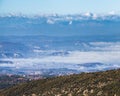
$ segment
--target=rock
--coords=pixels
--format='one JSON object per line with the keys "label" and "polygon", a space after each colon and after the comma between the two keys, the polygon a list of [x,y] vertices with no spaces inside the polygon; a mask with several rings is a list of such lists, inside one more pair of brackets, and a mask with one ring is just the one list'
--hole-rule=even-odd
{"label": "rock", "polygon": [[94,91],[95,90],[91,89],[90,93],[93,93]]}
{"label": "rock", "polygon": [[38,96],[36,94],[32,94],[32,96]]}
{"label": "rock", "polygon": [[69,92],[68,96],[72,96],[71,92],[70,94]]}
{"label": "rock", "polygon": [[102,91],[99,91],[97,94],[97,96],[98,96],[102,95]]}
{"label": "rock", "polygon": [[87,89],[83,91],[83,95],[86,96],[88,96],[88,89]]}
{"label": "rock", "polygon": [[57,96],[61,96],[61,94],[56,94],[58,95],[54,95]]}

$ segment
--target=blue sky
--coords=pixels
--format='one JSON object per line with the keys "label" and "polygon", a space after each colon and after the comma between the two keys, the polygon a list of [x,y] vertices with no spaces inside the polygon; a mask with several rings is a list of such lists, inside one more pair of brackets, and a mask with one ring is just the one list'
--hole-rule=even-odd
{"label": "blue sky", "polygon": [[0,14],[14,13],[20,14],[18,13],[27,14],[38,14],[43,13],[48,14],[52,13],[65,14],[69,14],[82,13],[86,12],[101,13],[107,13],[112,11],[119,12],[120,12],[120,0],[0,0]]}

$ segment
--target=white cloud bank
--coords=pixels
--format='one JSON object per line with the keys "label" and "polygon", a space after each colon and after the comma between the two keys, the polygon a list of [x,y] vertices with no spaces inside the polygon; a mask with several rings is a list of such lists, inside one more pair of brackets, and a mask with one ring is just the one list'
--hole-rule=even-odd
{"label": "white cloud bank", "polygon": [[[41,66],[41,68],[51,68],[51,67],[55,68],[57,67],[58,69],[58,65],[60,67],[67,66],[68,63],[68,65],[70,64],[74,65],[78,64],[89,63],[99,62],[105,64],[104,66],[106,66],[110,64],[110,65],[112,64],[113,66],[117,64],[120,68],[120,52],[84,52],[74,51],[69,54],[70,55],[64,56],[49,56],[42,58],[36,58],[20,59],[2,59],[4,60],[15,62],[12,64],[1,64],[0,66],[7,66],[11,67],[9,66],[16,67],[29,67],[27,68],[31,67],[30,68],[34,66],[34,67]],[[62,64],[64,65],[61,65]]]}

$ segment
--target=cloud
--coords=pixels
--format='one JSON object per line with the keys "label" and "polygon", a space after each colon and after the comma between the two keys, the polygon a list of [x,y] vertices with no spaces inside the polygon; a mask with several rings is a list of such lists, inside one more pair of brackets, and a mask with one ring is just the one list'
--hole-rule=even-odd
{"label": "cloud", "polygon": [[[9,64],[3,63],[1,63],[0,66],[5,67],[13,67],[23,69],[28,69],[32,70],[37,69],[57,69],[62,68],[73,69],[82,71],[87,72],[97,70],[101,70],[115,68],[120,68],[120,42],[91,42],[83,44],[82,49],[83,47],[83,46],[89,49],[89,48],[92,49],[88,51],[72,50],[74,51],[56,50],[40,50],[40,47],[34,46],[35,49],[33,49],[34,52],[38,54],[40,53],[45,55],[41,55],[37,57],[37,56],[26,58],[10,58],[2,59],[2,61],[7,61],[14,62]],[[68,52],[68,54],[66,55],[49,55],[57,52]],[[91,68],[90,65],[88,68],[86,64],[91,64]],[[79,46],[79,44],[76,45]],[[97,65],[95,64],[98,63]]]}
{"label": "cloud", "polygon": [[53,20],[49,19],[47,21],[48,24],[54,24],[55,22]]}
{"label": "cloud", "polygon": [[116,12],[114,11],[112,11],[107,14],[111,15],[116,15]]}
{"label": "cloud", "polygon": [[2,59],[4,60],[11,61],[15,63],[11,65],[13,65],[21,67],[32,67],[34,65],[38,66],[42,64],[45,65],[43,64],[48,64],[49,67],[49,64],[54,63],[57,67],[57,64],[61,63],[64,64],[81,64],[85,63],[98,62],[106,64],[120,64],[120,52],[84,52],[76,51],[72,51],[69,55],[65,56],[48,56],[41,58],[43,57],[39,58],[35,58],[21,59]]}

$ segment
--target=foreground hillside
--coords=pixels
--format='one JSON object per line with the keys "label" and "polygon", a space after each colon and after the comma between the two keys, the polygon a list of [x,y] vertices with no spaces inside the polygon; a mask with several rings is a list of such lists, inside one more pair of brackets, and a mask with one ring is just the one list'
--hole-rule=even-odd
{"label": "foreground hillside", "polygon": [[17,75],[11,75],[7,74],[9,75],[4,75],[0,74],[0,89],[8,88],[8,87],[21,83],[26,82],[30,79]]}
{"label": "foreground hillside", "polygon": [[15,86],[5,90],[3,90],[0,92],[0,96],[120,96],[120,69],[116,70],[113,70],[104,72],[88,73],[84,73],[76,75],[64,76],[51,78],[34,81],[33,81],[26,83]]}

